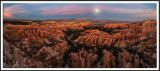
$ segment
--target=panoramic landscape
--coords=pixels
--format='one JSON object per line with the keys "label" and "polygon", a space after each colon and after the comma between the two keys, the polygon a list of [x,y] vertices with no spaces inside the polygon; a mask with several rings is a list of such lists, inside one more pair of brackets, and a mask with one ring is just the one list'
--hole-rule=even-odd
{"label": "panoramic landscape", "polygon": [[3,26],[3,67],[6,68],[157,68],[157,31],[156,8],[156,4],[152,3],[146,4],[141,3],[125,4],[113,4],[115,3],[107,4],[74,4],[60,4],[62,3],[56,4],[57,3],[51,4],[34,3],[10,4],[5,3],[4,6],[4,12],[3,17],[4,15]]}

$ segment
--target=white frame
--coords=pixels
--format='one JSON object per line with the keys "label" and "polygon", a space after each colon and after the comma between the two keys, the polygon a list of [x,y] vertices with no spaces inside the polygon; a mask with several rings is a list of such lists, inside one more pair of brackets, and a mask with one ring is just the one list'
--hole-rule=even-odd
{"label": "white frame", "polygon": [[[4,70],[159,70],[159,1],[1,1],[1,69]],[[157,5],[157,67],[155,68],[3,68],[3,3],[156,3]]]}

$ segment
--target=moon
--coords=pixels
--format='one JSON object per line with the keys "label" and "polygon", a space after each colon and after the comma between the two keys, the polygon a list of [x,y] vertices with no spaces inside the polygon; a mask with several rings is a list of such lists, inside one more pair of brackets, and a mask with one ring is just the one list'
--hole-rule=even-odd
{"label": "moon", "polygon": [[95,10],[95,13],[99,13],[99,9],[97,7]]}

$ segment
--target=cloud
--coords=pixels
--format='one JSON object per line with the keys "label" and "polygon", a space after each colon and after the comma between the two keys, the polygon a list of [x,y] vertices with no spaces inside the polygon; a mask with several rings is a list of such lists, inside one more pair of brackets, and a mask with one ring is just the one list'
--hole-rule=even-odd
{"label": "cloud", "polygon": [[152,9],[134,9],[126,8],[114,7],[103,5],[99,6],[96,7],[100,8],[103,12],[115,13],[120,14],[138,14],[145,13],[149,13],[153,11]]}
{"label": "cloud", "polygon": [[25,5],[37,5],[42,4],[44,3],[28,3]]}
{"label": "cloud", "polygon": [[[90,14],[94,13],[94,10],[98,8],[100,12],[100,13],[107,14],[114,14],[125,15],[126,13],[127,17],[129,15],[130,17],[141,18],[155,18],[156,16],[156,10],[152,9],[153,8],[148,8],[143,5],[139,4],[134,4],[137,6],[133,7],[123,7],[119,6],[115,7],[115,5],[113,8],[113,6],[98,4],[100,5],[79,5],[73,4],[67,5],[69,4],[65,5],[46,5],[48,6],[43,5],[38,5],[41,4],[42,3],[26,3],[28,4],[23,4],[15,5],[8,7],[4,7],[4,18],[14,18],[18,16],[16,15],[22,16],[20,15],[29,14],[38,14],[44,16],[45,16],[64,15],[62,16],[67,15],[83,15]],[[25,8],[25,6],[29,6],[28,5],[34,5],[35,7],[32,8],[32,6],[31,7],[30,9]],[[37,4],[38,6],[36,6]]]}
{"label": "cloud", "polygon": [[145,18],[156,19],[157,15],[157,13],[158,12],[154,11],[153,12],[145,14],[141,13],[143,14],[131,15],[131,17],[132,17]]}
{"label": "cloud", "polygon": [[149,9],[146,8],[142,9],[134,9],[122,8],[114,7],[104,6],[99,7],[102,8],[104,12],[116,13],[117,14],[127,14],[131,16],[131,17],[142,18],[148,18],[152,19],[150,18],[155,19],[157,14],[156,10],[152,9],[147,8]]}
{"label": "cloud", "polygon": [[24,8],[20,7],[24,5],[12,5],[14,6],[6,7],[4,9],[4,15],[3,13],[4,18],[11,18],[16,17],[13,15],[18,14],[22,14],[20,13],[26,14],[27,12]]}
{"label": "cloud", "polygon": [[91,12],[91,8],[90,7],[92,6],[86,6],[72,5],[66,5],[68,6],[58,7],[54,8],[56,7],[52,8],[54,7],[48,7],[40,8],[42,12],[41,14],[49,16],[47,15],[79,15],[86,14]]}
{"label": "cloud", "polygon": [[43,7],[39,8],[42,12],[40,14],[48,16],[49,15],[81,15],[91,13],[97,8],[101,10],[100,11],[105,13],[106,11],[106,13],[125,14],[133,15],[144,14],[149,14],[153,12],[155,10],[151,9],[145,9],[147,8],[141,9],[133,9],[127,8],[113,7],[106,5],[89,6],[79,5],[68,5],[64,6],[58,7],[51,6],[47,7]]}

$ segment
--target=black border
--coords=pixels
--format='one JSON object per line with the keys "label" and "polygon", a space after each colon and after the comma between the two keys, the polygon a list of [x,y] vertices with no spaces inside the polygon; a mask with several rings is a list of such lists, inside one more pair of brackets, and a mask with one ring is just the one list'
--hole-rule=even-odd
{"label": "black border", "polygon": [[[1,0],[1,1],[159,1],[159,10],[160,10],[160,0]],[[48,71],[75,71],[75,70],[48,70]],[[17,70],[1,70],[1,65],[0,65],[0,69],[1,71],[17,71]],[[34,70],[18,70],[18,71],[34,71]],[[100,70],[100,71],[114,71],[114,70]],[[144,70],[131,70],[131,71],[144,71]],[[158,70],[147,70],[147,71],[159,71],[159,69]],[[78,70],[78,71],[86,71],[86,70]],[[47,71],[47,70],[40,70],[40,71]],[[116,70],[116,71],[123,71],[123,70]],[[160,22],[159,22],[159,27],[160,27]],[[125,71],[130,71],[130,70],[125,70]],[[1,49],[0,49],[0,53],[1,53]],[[35,71],[39,71],[39,70],[35,70]],[[98,70],[94,70],[94,71],[98,71]],[[160,11],[159,11],[159,14],[160,14]],[[160,21],[160,18],[159,18],[159,21]],[[158,36],[160,35],[160,32]],[[1,64],[1,61],[0,61],[0,64]],[[159,65],[159,68],[160,68],[160,65]],[[0,4],[0,5],[2,5]],[[1,27],[1,25],[0,26]],[[2,29],[0,28],[0,29]],[[0,32],[1,33],[1,31]],[[159,39],[160,40],[160,38]],[[0,43],[0,44],[2,44]],[[160,48],[159,49],[160,50]],[[1,8],[0,8],[1,9]],[[1,36],[1,35],[0,35]],[[1,38],[0,38],[1,39]],[[1,42],[1,41],[0,41]],[[2,47],[1,48],[2,48]],[[159,54],[160,54],[160,53]],[[0,55],[1,56],[1,55]],[[1,60],[1,59],[0,59]],[[159,61],[160,62],[160,61]],[[92,70],[91,71],[92,71]]]}

